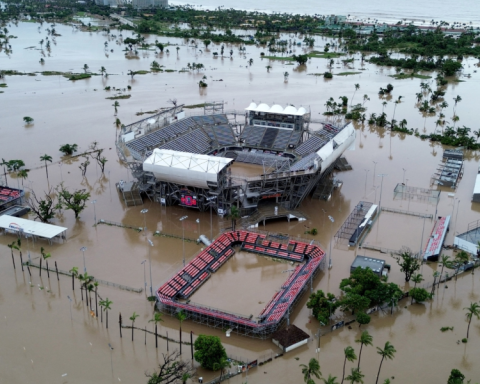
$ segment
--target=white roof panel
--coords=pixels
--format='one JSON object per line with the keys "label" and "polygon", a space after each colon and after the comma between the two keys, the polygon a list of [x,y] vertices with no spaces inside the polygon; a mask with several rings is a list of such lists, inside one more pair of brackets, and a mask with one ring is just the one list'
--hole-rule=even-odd
{"label": "white roof panel", "polygon": [[269,112],[272,113],[283,113],[284,111],[283,107],[277,104],[275,105],[274,105],[270,108]]}
{"label": "white roof panel", "polygon": [[26,234],[40,237],[44,238],[51,239],[59,235],[67,230],[67,228],[26,219],[19,218],[12,216],[4,215],[0,217],[0,227],[9,230],[22,232]]}
{"label": "white roof panel", "polygon": [[345,142],[348,138],[352,134],[354,129],[352,124],[350,124],[341,131],[334,137],[334,140],[338,146]]}
{"label": "white roof panel", "polygon": [[290,105],[286,107],[283,111],[284,114],[288,114],[295,115],[297,114],[297,109],[293,106]]}
{"label": "white roof panel", "polygon": [[257,104],[253,102],[244,110],[253,111],[255,111],[257,108]]}
{"label": "white roof panel", "polygon": [[333,152],[333,141],[331,140],[326,144],[318,151],[317,150],[317,154],[324,162]]}
{"label": "white roof panel", "polygon": [[474,194],[480,194],[480,174],[478,174],[476,178],[474,189]]}
{"label": "white roof panel", "polygon": [[271,109],[270,108],[267,104],[263,103],[262,103],[260,104],[259,104],[256,110],[258,112],[267,112]]}

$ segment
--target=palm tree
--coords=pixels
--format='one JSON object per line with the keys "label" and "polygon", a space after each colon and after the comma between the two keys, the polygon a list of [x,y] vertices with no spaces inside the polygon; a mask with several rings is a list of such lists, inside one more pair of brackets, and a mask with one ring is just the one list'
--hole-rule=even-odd
{"label": "palm tree", "polygon": [[267,68],[267,72],[269,72],[272,67],[269,65],[267,65],[266,68]]}
{"label": "palm tree", "polygon": [[161,317],[161,313],[157,312],[155,312],[153,319],[149,320],[149,322],[154,322],[155,324],[155,336],[156,348],[158,348],[158,343],[157,328],[157,324],[163,320]]}
{"label": "palm tree", "polygon": [[103,308],[103,309],[106,313],[106,327],[108,330],[108,310],[111,310],[111,304],[113,304],[114,303],[107,298],[106,299],[100,302],[100,304]]}
{"label": "palm tree", "polygon": [[28,178],[28,172],[30,172],[26,169],[22,169],[17,172],[17,177],[21,177],[22,179],[22,187],[24,184],[24,180]]}
{"label": "palm tree", "polygon": [[250,67],[253,63],[253,59],[251,57],[248,62],[249,64]]}
{"label": "palm tree", "polygon": [[303,373],[305,383],[308,383],[309,381],[313,381],[312,377],[320,378],[321,376],[320,366],[318,360],[314,358],[311,358],[308,364],[308,366],[304,364],[299,364],[302,369],[302,375]]}
{"label": "palm tree", "polygon": [[99,71],[100,73],[101,71],[102,78],[106,72],[105,66],[104,68],[103,65]]}
{"label": "palm tree", "polygon": [[478,320],[480,317],[480,306],[478,303],[474,302],[472,303],[471,303],[469,307],[466,307],[463,309],[467,311],[466,315],[468,320],[467,334],[466,338],[468,339],[469,335],[469,330],[471,322],[473,316],[476,316]]}
{"label": "palm tree", "polygon": [[40,160],[45,162],[46,173],[47,179],[47,184],[48,182],[48,171],[47,162],[52,162],[52,157],[46,154],[42,156],[40,156]]}
{"label": "palm tree", "polygon": [[323,378],[322,379],[324,383],[325,384],[338,384],[337,377],[333,376],[333,377],[329,374],[328,378],[327,379]]}
{"label": "palm tree", "polygon": [[84,64],[83,69],[86,74],[89,68],[87,64]]}
{"label": "palm tree", "polygon": [[381,348],[377,347],[377,353],[382,356],[377,376],[376,383],[374,384],[378,384],[379,377],[382,364],[385,358],[393,360],[396,351],[393,345],[388,341],[387,341],[383,350]]}
{"label": "palm tree", "polygon": [[68,271],[71,273],[72,279],[72,290],[74,290],[74,280],[78,275],[78,267],[71,267],[73,268]]}
{"label": "palm tree", "polygon": [[221,357],[219,361],[214,363],[213,366],[213,370],[216,371],[216,370],[220,370],[220,382],[221,380],[226,367],[231,367],[231,364],[227,358],[223,357]]}
{"label": "palm tree", "polygon": [[[342,384],[343,384],[345,376],[345,372],[346,364],[347,360],[351,362],[357,359],[357,357],[355,354],[354,349],[350,346],[349,346],[344,349],[344,351],[345,357],[344,362],[342,380]],[[352,371],[353,373],[353,368]]]}
{"label": "palm tree", "polygon": [[359,369],[361,356],[362,350],[364,345],[366,346],[370,346],[372,345],[373,337],[369,334],[367,330],[363,331],[359,339],[357,340],[355,340],[355,342],[360,343],[361,347],[360,348],[358,359],[358,364],[357,369]]}
{"label": "palm tree", "polygon": [[351,374],[345,378],[353,384],[355,383],[359,383],[363,384],[364,382],[363,380],[364,376],[360,370],[355,368],[352,368],[351,370]]}
{"label": "palm tree", "polygon": [[288,72],[284,72],[284,80],[285,82],[288,81],[289,73]]}
{"label": "palm tree", "polygon": [[115,122],[114,123],[114,124],[118,130],[122,125],[122,124],[120,120],[121,119],[116,118]]}
{"label": "palm tree", "polygon": [[115,111],[115,115],[116,115],[118,111],[117,108],[117,107],[121,106],[120,105],[118,101],[115,101],[114,104],[111,105],[114,106]]}
{"label": "palm tree", "polygon": [[176,316],[179,321],[180,324],[179,329],[179,334],[180,344],[179,342],[180,350],[180,355],[182,352],[182,331],[181,329],[183,321],[186,320],[187,316],[185,312],[182,310],[178,312]]}
{"label": "palm tree", "polygon": [[139,316],[135,311],[129,319],[132,321],[132,343],[134,340],[134,323],[137,317],[139,317]]}
{"label": "palm tree", "polygon": [[45,250],[42,246],[41,249],[41,254],[43,258],[43,260],[45,260],[47,270],[48,278],[49,276],[48,262],[47,259],[51,257],[51,254],[49,253],[45,253]]}
{"label": "palm tree", "polygon": [[458,274],[459,270],[461,266],[467,262],[468,262],[469,258],[469,257],[468,253],[462,250],[463,251],[458,252],[456,256],[455,257],[455,267],[456,265],[455,272],[455,279],[457,282]]}
{"label": "palm tree", "polygon": [[447,266],[447,269],[450,265],[450,260],[449,262],[450,257],[445,255],[442,255],[441,257],[442,269],[441,269],[439,282],[440,284],[443,273],[444,267]]}
{"label": "palm tree", "polygon": [[134,76],[136,73],[135,71],[129,70],[128,73],[129,76],[130,74],[132,81],[134,77]]}
{"label": "palm tree", "polygon": [[230,209],[230,214],[232,222],[232,230],[235,231],[236,221],[240,216],[240,213],[238,209],[235,205],[232,205]]}
{"label": "palm tree", "polygon": [[15,264],[13,250],[16,249],[18,250],[19,249],[16,244],[17,244],[17,241],[13,241],[10,245],[9,243],[8,246],[11,250],[11,254],[14,267],[15,270]]}
{"label": "palm tree", "polygon": [[437,279],[440,275],[438,271],[434,271],[433,274],[434,279],[432,287],[431,293],[432,297],[434,295],[436,282]]}
{"label": "palm tree", "polygon": [[358,83],[353,86],[355,86],[355,90],[353,96],[352,95],[351,105],[353,105],[353,99],[357,90],[360,89],[360,85]]}
{"label": "palm tree", "polygon": [[[417,283],[421,283],[424,279],[422,274],[417,273],[412,276],[411,279],[415,284],[414,285],[414,290],[416,287]],[[411,299],[411,305],[413,302],[413,295]]]}
{"label": "palm tree", "polygon": [[454,98],[453,99],[455,103],[454,106],[454,115],[455,113],[456,107],[458,102],[459,102],[463,99],[458,95]]}

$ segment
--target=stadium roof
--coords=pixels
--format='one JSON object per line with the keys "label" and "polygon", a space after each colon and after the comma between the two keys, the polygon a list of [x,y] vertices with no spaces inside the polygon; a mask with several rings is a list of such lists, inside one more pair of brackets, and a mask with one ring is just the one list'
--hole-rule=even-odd
{"label": "stadium roof", "polygon": [[50,239],[63,234],[65,238],[67,228],[35,221],[29,220],[7,215],[2,215],[4,216],[0,216],[0,228],[4,228],[6,231],[19,232],[24,234],[29,235]]}
{"label": "stadium roof", "polygon": [[257,106],[257,104],[253,102],[244,110],[248,111],[261,112],[268,113],[283,114],[299,116],[302,116],[307,113],[306,109],[302,107],[298,108],[298,109],[290,105],[284,108],[280,105],[276,104],[271,107],[263,102]]}
{"label": "stadium roof", "polygon": [[183,152],[157,148],[153,150],[152,154],[144,161],[143,166],[144,171],[152,172],[160,179],[182,184],[194,186],[198,186],[203,188],[207,187],[207,182],[217,182],[217,175],[222,169],[230,164],[234,160],[228,158]]}

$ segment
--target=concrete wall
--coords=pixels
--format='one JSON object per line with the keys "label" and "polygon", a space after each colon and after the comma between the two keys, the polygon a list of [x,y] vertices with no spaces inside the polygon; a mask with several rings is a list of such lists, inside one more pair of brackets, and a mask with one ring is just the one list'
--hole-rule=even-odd
{"label": "concrete wall", "polygon": [[477,254],[477,245],[460,238],[456,237],[455,237],[454,241],[454,245],[455,245],[459,248],[468,252],[475,255]]}

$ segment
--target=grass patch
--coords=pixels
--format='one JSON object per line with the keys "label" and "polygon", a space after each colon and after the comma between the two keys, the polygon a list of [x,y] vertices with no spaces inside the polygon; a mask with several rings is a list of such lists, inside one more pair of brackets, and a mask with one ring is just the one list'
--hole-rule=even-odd
{"label": "grass patch", "polygon": [[9,86],[5,83],[1,83],[0,86],[1,88],[5,88]]}
{"label": "grass patch", "polygon": [[199,104],[187,105],[182,108],[187,109],[203,108],[208,104],[206,103],[203,103]]}
{"label": "grass patch", "polygon": [[313,51],[308,54],[309,57],[318,58],[322,58],[329,59],[338,58],[344,55],[341,53],[333,53],[327,52]]}
{"label": "grass patch", "polygon": [[2,70],[4,71],[0,71],[3,75],[13,76],[14,75],[25,76],[23,75],[32,76],[36,76],[36,74],[34,73],[27,73],[21,72],[14,70]]}
{"label": "grass patch", "polygon": [[128,99],[132,96],[130,95],[118,95],[120,96],[106,97],[105,99],[115,100],[122,99]]}
{"label": "grass patch", "polygon": [[263,56],[263,58],[266,58],[272,60],[290,61],[293,61],[293,58],[291,57],[287,57],[271,56]]}
{"label": "grass patch", "polygon": [[325,73],[312,73],[307,75],[316,76],[322,76],[323,78],[324,74]]}
{"label": "grass patch", "polygon": [[153,110],[155,111],[138,112],[135,114],[138,116],[140,116],[144,114],[153,114],[158,113],[158,110]]}
{"label": "grass patch", "polygon": [[151,68],[151,72],[164,72],[164,70],[162,69],[157,69]]}
{"label": "grass patch", "polygon": [[76,16],[82,17],[86,16],[86,12],[80,12],[80,11],[76,13]]}
{"label": "grass patch", "polygon": [[140,71],[135,71],[135,74],[142,75],[144,75],[150,73],[150,71],[142,70],[138,70]]}
{"label": "grass patch", "polygon": [[388,76],[398,80],[403,79],[409,79],[413,78],[422,79],[429,79],[432,77],[430,76],[422,75],[414,73],[409,74],[401,72],[395,75],[390,75]]}
{"label": "grass patch", "polygon": [[453,331],[454,327],[443,327],[439,330],[441,330],[441,332],[445,332],[449,330]]}
{"label": "grass patch", "polygon": [[62,72],[56,71],[42,71],[44,72],[39,72],[44,76],[58,76],[56,75],[71,76],[69,75],[71,74]]}
{"label": "grass patch", "polygon": [[86,79],[90,78],[92,76],[91,74],[87,74],[83,73],[85,74],[76,74],[64,75],[68,80],[73,81],[79,80]]}
{"label": "grass patch", "polygon": [[174,72],[178,72],[176,70],[170,69],[166,69],[164,72],[170,73]]}
{"label": "grass patch", "polygon": [[334,75],[339,76],[343,76],[356,75],[362,73],[360,72],[342,72]]}

